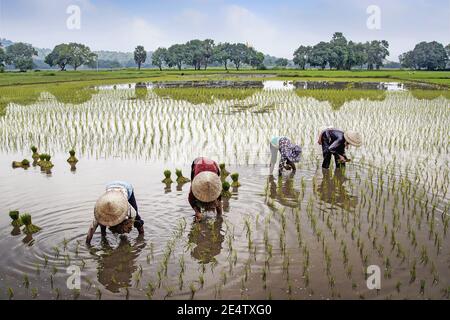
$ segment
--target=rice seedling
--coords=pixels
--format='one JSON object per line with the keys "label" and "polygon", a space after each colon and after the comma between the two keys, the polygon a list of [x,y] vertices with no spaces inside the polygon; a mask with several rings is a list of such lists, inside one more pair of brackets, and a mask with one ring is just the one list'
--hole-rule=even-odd
{"label": "rice seedling", "polygon": [[55,288],[54,291],[55,296],[55,300],[59,300],[60,296],[60,292],[59,288]]}
{"label": "rice seedling", "polygon": [[7,290],[8,297],[9,301],[10,299],[11,301],[14,296],[14,292],[12,288],[10,287],[9,286]]}
{"label": "rice seedling", "polygon": [[164,176],[165,178],[161,181],[166,184],[170,184],[174,182],[173,181],[171,178],[171,171],[169,170],[165,170],[164,172]]}
{"label": "rice seedling", "polygon": [[230,183],[227,181],[223,181],[222,184],[222,189],[221,196],[225,198],[230,198],[232,195],[230,191]]}
{"label": "rice seedling", "polygon": [[15,227],[20,227],[24,224],[23,223],[21,219],[19,219],[19,211],[11,211],[10,210],[9,215],[12,220],[11,225]]}
{"label": "rice seedling", "polygon": [[102,296],[102,292],[98,287],[96,291],[96,296],[97,300],[101,300]]}
{"label": "rice seedling", "polygon": [[30,161],[28,159],[24,159],[21,161],[13,161],[12,163],[12,167],[15,168],[22,168],[27,169],[30,165]]}
{"label": "rice seedling", "polygon": [[38,294],[38,289],[36,288],[32,288],[31,291],[31,295],[32,299],[33,299],[37,298]]}
{"label": "rice seedling", "polygon": [[78,160],[75,155],[75,150],[73,149],[72,148],[69,152],[69,158],[67,160],[68,163],[71,164],[75,164],[79,161]]}
{"label": "rice seedling", "polygon": [[26,274],[24,275],[23,276],[23,284],[26,289],[30,288],[29,287],[29,283],[30,284],[28,276]]}
{"label": "rice seedling", "polygon": [[183,176],[182,171],[181,169],[177,169],[176,168],[175,173],[177,177],[176,181],[177,181],[178,184],[183,184],[191,181],[187,178]]}
{"label": "rice seedling", "polygon": [[234,173],[230,175],[230,176],[232,180],[231,186],[234,188],[240,187],[241,185],[239,181],[238,182],[239,177],[239,173]]}
{"label": "rice seedling", "polygon": [[420,283],[420,294],[423,295],[425,294],[425,286],[426,282],[425,280],[421,280]]}
{"label": "rice seedling", "polygon": [[27,234],[33,234],[40,231],[41,229],[41,228],[33,224],[32,223],[31,216],[32,215],[25,213],[19,216],[21,220],[23,225],[24,225],[23,232]]}
{"label": "rice seedling", "polygon": [[190,299],[193,300],[194,298],[195,292],[196,294],[197,289],[194,283],[192,282],[190,285]]}
{"label": "rice seedling", "polygon": [[220,163],[219,165],[221,178],[223,182],[230,174],[231,173],[226,170],[226,166],[225,163]]}

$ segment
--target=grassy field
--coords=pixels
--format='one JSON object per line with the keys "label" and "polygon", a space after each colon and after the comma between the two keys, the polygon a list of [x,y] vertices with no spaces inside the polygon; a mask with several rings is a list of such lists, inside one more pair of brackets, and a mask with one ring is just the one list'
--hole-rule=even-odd
{"label": "grassy field", "polygon": [[231,70],[227,72],[220,68],[208,68],[210,69],[197,71],[188,69],[184,70],[165,70],[145,69],[141,70],[127,69],[108,71],[100,71],[90,70],[61,72],[52,70],[48,71],[33,71],[25,73],[13,72],[0,73],[0,86],[5,86],[31,84],[39,84],[63,82],[92,81],[99,81],[111,83],[125,81],[147,81],[208,80],[261,80],[265,79],[282,80],[293,80],[344,81],[387,81],[416,82],[436,84],[445,87],[450,87],[450,71],[444,71],[440,72],[391,70],[368,71],[362,70],[349,71],[321,70],[300,70],[296,69],[276,70],[254,70],[246,69],[239,71]]}

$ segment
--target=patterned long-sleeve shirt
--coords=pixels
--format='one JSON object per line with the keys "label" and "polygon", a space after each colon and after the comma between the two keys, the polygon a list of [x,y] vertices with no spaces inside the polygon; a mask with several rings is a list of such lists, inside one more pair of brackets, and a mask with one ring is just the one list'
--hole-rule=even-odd
{"label": "patterned long-sleeve shirt", "polygon": [[281,156],[281,158],[279,164],[279,172],[282,172],[288,162],[296,163],[300,161],[301,151],[302,153],[301,147],[297,145],[291,143],[289,139],[285,137],[281,137],[279,140],[279,149]]}

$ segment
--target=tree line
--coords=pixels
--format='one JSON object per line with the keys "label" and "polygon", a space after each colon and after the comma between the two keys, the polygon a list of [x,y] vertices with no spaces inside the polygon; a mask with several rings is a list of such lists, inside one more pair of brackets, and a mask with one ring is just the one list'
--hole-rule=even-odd
{"label": "tree line", "polygon": [[[205,69],[212,64],[220,64],[227,70],[232,65],[238,70],[244,65],[259,69],[265,69],[264,61],[265,57],[263,53],[244,43],[216,43],[211,39],[200,40],[195,39],[182,44],[175,44],[167,48],[160,47],[153,52],[150,59],[152,64],[161,70],[165,67],[181,69],[185,66],[191,66],[196,70]],[[300,46],[295,50],[293,63],[301,69],[311,68],[349,70],[356,66],[370,70],[378,69],[383,66],[386,58],[389,54],[389,43],[385,40],[374,40],[363,43],[350,41],[340,32],[335,32],[329,42],[320,42],[313,46]],[[418,43],[413,50],[404,53],[398,57],[402,67],[414,69],[439,70],[445,69],[450,59],[450,44],[445,47],[436,41]],[[98,56],[90,50],[88,46],[78,43],[63,43],[55,46],[51,52],[45,56],[45,63],[52,67],[59,67],[63,72],[69,65],[76,70],[83,65],[93,68],[99,61]],[[22,72],[33,68],[33,56],[37,55],[37,51],[29,44],[19,42],[8,46],[4,49],[0,46],[0,71],[7,65],[13,65]],[[147,53],[144,47],[140,45],[134,49],[134,60],[140,70],[147,59]],[[276,67],[286,67],[290,63],[288,59],[280,58],[275,61]],[[110,67],[119,67],[120,63],[108,61]],[[102,64],[107,62],[101,60]]]}
{"label": "tree line", "polygon": [[441,43],[435,42],[437,41],[427,42],[424,41],[419,43],[415,46],[413,50],[404,53],[399,56],[399,60],[403,68],[412,68],[418,70],[422,69],[431,70],[441,70],[446,68],[447,64],[450,59],[450,43],[445,48]]}
{"label": "tree line", "polygon": [[385,40],[375,40],[363,43],[357,43],[352,41],[348,41],[342,33],[338,32],[333,34],[332,39],[328,42],[320,42],[313,46],[301,46],[295,50],[293,62],[301,69],[305,69],[307,66],[312,67],[317,67],[321,69],[328,67],[331,69],[344,70],[350,70],[357,65],[362,69],[365,65],[368,70],[378,69],[382,66],[385,59],[389,54],[389,43]]}
{"label": "tree line", "polygon": [[230,61],[238,71],[242,65],[246,64],[254,68],[263,68],[264,54],[255,50],[251,46],[241,43],[220,43],[216,45],[212,39],[200,40],[196,39],[188,41],[184,44],[175,44],[167,48],[160,47],[153,52],[152,57],[152,64],[158,67],[161,71],[163,66],[176,67],[180,71],[183,65],[187,65],[192,66],[195,70],[206,69],[208,65],[214,62],[220,63],[227,71]]}

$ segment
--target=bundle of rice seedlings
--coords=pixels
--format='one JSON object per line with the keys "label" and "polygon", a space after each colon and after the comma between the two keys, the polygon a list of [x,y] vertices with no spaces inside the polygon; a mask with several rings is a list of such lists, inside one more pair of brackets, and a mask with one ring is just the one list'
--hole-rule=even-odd
{"label": "bundle of rice seedlings", "polygon": [[134,219],[126,219],[121,223],[115,226],[109,227],[109,229],[112,233],[117,234],[123,234],[131,232],[134,223]]}
{"label": "bundle of rice seedlings", "polygon": [[12,167],[15,168],[27,168],[31,165],[30,164],[29,160],[25,159],[21,160],[23,161],[13,161],[12,163]]}
{"label": "bundle of rice seedlings", "polygon": [[78,160],[75,156],[75,150],[73,149],[72,148],[69,152],[70,157],[67,160],[68,163],[73,164],[77,163],[78,161]]}
{"label": "bundle of rice seedlings", "polygon": [[39,159],[39,155],[37,151],[37,147],[36,146],[32,146],[31,149],[32,153],[33,151],[32,157],[34,161],[37,161]]}
{"label": "bundle of rice seedlings", "polygon": [[24,226],[23,232],[28,235],[33,234],[41,230],[41,228],[33,224],[32,223],[31,216],[32,215],[25,213],[21,215],[20,216],[21,221]]}
{"label": "bundle of rice seedlings", "polygon": [[182,184],[189,182],[190,182],[190,179],[187,178],[183,176],[182,171],[181,169],[176,169],[175,174],[176,172],[177,180],[176,178],[177,183]]}
{"label": "bundle of rice seedlings", "polygon": [[164,173],[165,179],[162,180],[162,182],[168,184],[173,183],[173,180],[171,178],[171,171],[169,170],[165,170]]}
{"label": "bundle of rice seedlings", "polygon": [[225,163],[220,163],[222,164],[219,164],[221,179],[224,180],[230,175],[230,172],[227,171],[225,167]]}
{"label": "bundle of rice seedlings", "polygon": [[230,188],[230,183],[226,181],[225,180],[222,184],[222,191],[221,193],[222,197],[226,198],[230,198],[232,194],[231,193],[229,190]]}
{"label": "bundle of rice seedlings", "polygon": [[21,220],[20,218],[19,220],[19,211],[10,211],[9,214],[10,217],[13,221],[11,223],[12,226],[17,227],[21,227],[23,224]]}
{"label": "bundle of rice seedlings", "polygon": [[239,173],[234,173],[230,176],[232,180],[231,186],[234,187],[240,187],[241,185],[238,180],[239,178]]}

